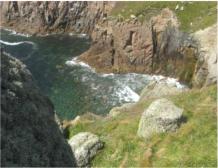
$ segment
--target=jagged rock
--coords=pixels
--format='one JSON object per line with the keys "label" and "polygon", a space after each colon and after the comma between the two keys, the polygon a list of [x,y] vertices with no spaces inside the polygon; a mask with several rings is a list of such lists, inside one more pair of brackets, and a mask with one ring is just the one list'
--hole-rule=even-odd
{"label": "jagged rock", "polygon": [[23,32],[31,34],[44,34],[56,32],[70,32],[72,31],[78,33],[90,33],[93,29],[96,23],[100,20],[102,20],[114,4],[113,2],[107,3],[109,2],[72,2],[74,1],[68,2],[20,2],[15,1],[11,2],[1,2],[0,6],[1,8],[1,24],[7,27],[11,27],[19,32]]}
{"label": "jagged rock", "polygon": [[181,81],[190,82],[193,74],[196,60],[195,55],[195,41],[186,33],[181,32],[178,30],[179,26],[178,20],[173,12],[167,8],[162,10],[160,14],[151,18],[149,21],[145,21],[142,23],[133,19],[126,21],[117,22],[113,20],[109,20],[104,24],[98,24],[98,26],[93,29],[91,36],[93,42],[89,50],[81,55],[80,54],[80,59],[86,62],[92,66],[98,71],[108,73],[112,72],[117,73],[124,73],[128,72],[164,74],[166,76],[178,77]]}
{"label": "jagged rock", "polygon": [[199,43],[199,56],[195,72],[195,74],[193,82],[195,86],[199,86],[199,87],[203,86],[207,86],[213,84],[217,82],[217,39],[215,38],[217,35],[217,24],[214,25],[203,30],[201,30],[195,33],[194,36],[198,41]]}
{"label": "jagged rock", "polygon": [[140,95],[140,100],[138,101],[146,101],[148,99],[161,98],[168,95],[174,95],[188,90],[188,88],[179,84],[176,85],[176,83],[167,83],[167,81],[165,80],[161,81],[153,81],[148,84],[142,91]]}
{"label": "jagged rock", "polygon": [[183,109],[179,108],[176,106],[170,101],[164,98],[156,100],[155,100],[144,112],[141,117],[138,130],[137,135],[146,139],[150,138],[153,134],[158,133],[166,132],[170,131],[174,131],[178,128],[181,121],[181,120]]}
{"label": "jagged rock", "polygon": [[5,53],[1,53],[1,166],[10,167],[58,167],[69,167],[76,166],[74,156],[69,146],[64,138],[55,121],[55,115],[53,105],[47,97],[41,94],[39,90],[34,83],[31,74],[23,63]]}
{"label": "jagged rock", "polygon": [[76,161],[78,166],[82,167],[89,166],[91,159],[97,154],[98,150],[103,148],[103,144],[97,136],[91,133],[87,132],[81,132],[72,137],[68,142],[70,144],[71,148],[75,155]]}

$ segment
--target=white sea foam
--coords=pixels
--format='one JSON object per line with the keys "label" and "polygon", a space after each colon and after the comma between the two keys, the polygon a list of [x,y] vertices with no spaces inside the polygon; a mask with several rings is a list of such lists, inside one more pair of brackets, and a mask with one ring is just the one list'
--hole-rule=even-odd
{"label": "white sea foam", "polygon": [[28,44],[35,45],[34,43],[30,41],[26,41],[14,42],[9,42],[1,40],[0,39],[0,43],[11,46],[14,46],[26,43]]}
{"label": "white sea foam", "polygon": [[175,78],[165,77],[161,75],[155,75],[151,76],[152,81],[153,80],[157,80],[155,81],[162,83],[167,83],[167,84],[176,86],[178,88],[183,89],[181,88],[186,88],[187,86],[182,84],[178,81],[179,80]]}
{"label": "white sea foam", "polygon": [[140,98],[138,94],[132,90],[129,86],[123,86],[123,87],[117,90],[116,94],[119,99],[119,100],[127,102],[137,102],[139,99]]}
{"label": "white sea foam", "polygon": [[88,38],[89,36],[88,35],[83,33],[84,34],[81,34],[69,33],[69,36],[74,36],[78,38]]}
{"label": "white sea foam", "polygon": [[65,64],[69,66],[80,66],[85,67],[94,72],[96,71],[86,63],[82,62],[83,61],[78,60],[78,57],[76,57],[71,60],[66,61]]}
{"label": "white sea foam", "polygon": [[20,33],[17,32],[11,29],[6,28],[2,28],[1,26],[1,29],[11,32],[9,35],[14,35],[26,37],[31,37],[31,35],[30,34]]}

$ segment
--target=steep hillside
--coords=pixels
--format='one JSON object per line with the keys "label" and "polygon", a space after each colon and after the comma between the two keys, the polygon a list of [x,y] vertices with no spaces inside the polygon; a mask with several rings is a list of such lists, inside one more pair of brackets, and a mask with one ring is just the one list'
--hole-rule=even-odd
{"label": "steep hillside", "polygon": [[141,101],[136,104],[131,108],[127,108],[123,111],[117,117],[101,119],[94,119],[91,117],[83,116],[77,123],[77,125],[69,128],[69,138],[79,132],[86,131],[92,132],[100,136],[100,139],[105,143],[105,147],[97,157],[93,161],[93,166],[98,167],[106,166],[120,167],[118,166],[127,167],[137,167],[139,166],[148,167],[152,166],[157,167],[178,167],[176,166],[185,167],[216,167],[217,163],[216,143],[217,131],[216,132],[217,124],[216,118],[217,102],[217,90],[215,85],[210,87],[199,90],[195,89],[189,91],[175,96],[165,96],[171,100],[179,107],[184,109],[183,113],[186,121],[182,125],[177,132],[171,133],[165,133],[154,135],[150,140],[146,141],[137,137],[137,131],[141,114],[153,101],[152,99]]}
{"label": "steep hillside", "polygon": [[5,53],[1,53],[1,166],[11,167],[18,167],[22,166],[26,167],[39,166],[43,167],[76,166],[74,156],[69,146],[63,136],[55,120],[54,108],[49,99],[40,93],[39,89],[35,86],[31,75],[24,64],[18,60],[10,56]]}

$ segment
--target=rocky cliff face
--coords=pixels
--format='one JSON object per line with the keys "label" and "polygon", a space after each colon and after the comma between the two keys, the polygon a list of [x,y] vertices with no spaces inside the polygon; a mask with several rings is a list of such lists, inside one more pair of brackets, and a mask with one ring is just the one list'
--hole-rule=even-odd
{"label": "rocky cliff face", "polygon": [[25,65],[18,60],[10,56],[5,53],[1,53],[1,126],[1,166],[9,166],[17,167],[21,166],[30,167],[35,166],[39,167],[66,166],[70,167],[72,166],[76,166],[74,156],[69,146],[63,137],[56,123],[55,124],[54,110],[53,106],[47,97],[44,96],[40,93],[38,88],[34,85],[32,77],[30,73],[26,68]]}
{"label": "rocky cliff face", "polygon": [[187,34],[179,31],[179,22],[173,12],[168,9],[164,9],[160,14],[143,23],[143,24],[133,17],[131,20],[123,21],[118,19],[114,20],[107,19],[103,24],[97,24],[91,35],[93,43],[90,49],[85,53],[80,56],[80,58],[95,67],[98,71],[119,73],[132,72],[142,73],[163,74],[169,76],[177,77],[186,82],[190,82],[191,78],[192,78],[196,61],[197,51],[197,47],[195,41]]}
{"label": "rocky cliff face", "polygon": [[[132,72],[152,74],[161,74],[167,76],[175,77],[184,82],[196,86],[203,86],[204,83],[211,84],[216,82],[216,71],[209,68],[207,60],[211,63],[210,53],[206,54],[208,58],[202,60],[204,53],[201,49],[204,42],[200,42],[198,37],[179,31],[179,21],[173,12],[167,8],[162,10],[159,14],[142,23],[133,15],[131,19],[125,20],[121,17],[115,18],[111,17],[110,12],[116,4],[115,2],[5,2],[1,3],[2,13],[2,25],[8,27],[21,31],[33,34],[42,34],[56,32],[65,32],[88,33],[92,39],[92,44],[89,50],[80,56],[80,59],[86,62],[95,68],[98,72],[108,72],[121,73]],[[209,72],[213,77],[207,78]],[[218,65],[215,60],[214,66]]]}
{"label": "rocky cliff face", "polygon": [[54,2],[18,2],[1,2],[1,17],[2,15],[1,25],[10,28],[15,29],[18,31],[33,34],[42,34],[58,32],[67,32],[86,33],[90,33],[93,29],[96,23],[103,18],[106,17],[108,12],[112,7],[114,3],[102,2],[58,2],[60,1]]}

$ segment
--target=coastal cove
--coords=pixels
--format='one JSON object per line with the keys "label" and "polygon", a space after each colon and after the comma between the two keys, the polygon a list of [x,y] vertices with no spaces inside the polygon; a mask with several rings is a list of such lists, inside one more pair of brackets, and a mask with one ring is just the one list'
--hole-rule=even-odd
{"label": "coastal cove", "polygon": [[[164,79],[164,76],[152,76],[144,74],[131,73],[121,74],[108,74],[96,73],[95,70],[88,65],[82,62],[77,60],[77,56],[89,49],[90,45],[90,38],[84,34],[79,35],[67,34],[58,35],[60,34],[49,35],[42,37],[31,36],[17,33],[14,31],[5,30],[1,29],[1,43],[4,47],[4,50],[24,62],[30,70],[33,75],[34,80],[42,92],[48,96],[52,101],[55,107],[56,112],[61,119],[72,119],[78,115],[88,112],[103,115],[107,114],[113,107],[118,106],[124,103],[134,102],[138,101],[141,90],[151,81]],[[166,78],[169,83],[176,83],[178,87],[185,87],[177,82],[176,79]]]}

